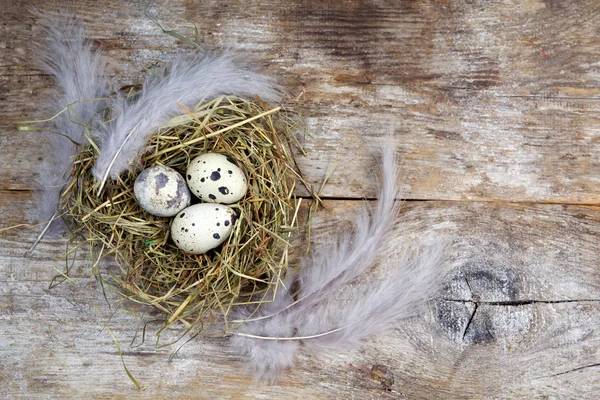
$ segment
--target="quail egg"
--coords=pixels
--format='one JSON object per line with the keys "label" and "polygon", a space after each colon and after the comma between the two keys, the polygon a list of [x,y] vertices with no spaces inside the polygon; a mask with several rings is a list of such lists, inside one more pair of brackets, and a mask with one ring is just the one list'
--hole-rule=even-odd
{"label": "quail egg", "polygon": [[234,210],[230,207],[221,204],[201,203],[196,204],[184,209],[173,219],[171,227],[171,236],[177,247],[186,253],[195,254],[203,254],[210,250],[219,246],[229,237],[233,229],[237,216]]}
{"label": "quail egg", "polygon": [[161,217],[172,217],[188,206],[191,201],[191,195],[183,177],[175,170],[169,167],[158,165],[143,170],[136,179],[134,185],[134,196],[139,205],[150,214]]}
{"label": "quail egg", "polygon": [[205,153],[194,158],[188,166],[186,174],[188,187],[194,195],[204,202],[227,204],[231,204],[239,201],[245,196],[247,189],[247,183],[245,175],[232,158],[222,154],[216,153]]}

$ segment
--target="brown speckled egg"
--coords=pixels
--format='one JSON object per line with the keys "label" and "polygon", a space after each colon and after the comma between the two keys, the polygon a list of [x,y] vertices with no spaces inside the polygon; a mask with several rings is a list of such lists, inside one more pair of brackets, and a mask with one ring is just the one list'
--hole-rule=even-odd
{"label": "brown speckled egg", "polygon": [[233,226],[237,218],[235,211],[231,208],[221,204],[201,203],[189,207],[183,210],[173,219],[171,227],[171,236],[176,245],[184,252],[192,254],[203,254],[212,249],[217,247],[227,239],[233,230]]}
{"label": "brown speckled egg", "polygon": [[169,167],[157,165],[143,170],[138,176],[134,184],[134,195],[139,205],[150,214],[161,217],[171,217],[175,215],[190,204],[191,200],[190,192],[186,185],[183,177],[175,170]]}
{"label": "brown speckled egg", "polygon": [[192,193],[202,201],[211,203],[230,204],[237,202],[245,196],[247,189],[247,183],[246,178],[243,172],[231,158],[225,155],[217,153],[206,153],[194,158],[188,166],[186,174],[187,183]]}

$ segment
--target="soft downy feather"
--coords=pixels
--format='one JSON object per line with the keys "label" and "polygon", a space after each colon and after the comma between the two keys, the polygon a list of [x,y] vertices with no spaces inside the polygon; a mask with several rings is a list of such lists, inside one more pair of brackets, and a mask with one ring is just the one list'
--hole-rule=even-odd
{"label": "soft downy feather", "polygon": [[[369,282],[369,287],[347,303],[341,305],[339,300],[329,299],[315,307],[311,312],[298,315],[298,330],[297,335],[302,337],[317,336],[304,342],[306,346],[328,351],[341,351],[356,347],[366,338],[392,328],[402,319],[416,315],[422,308],[428,298],[438,289],[445,272],[444,243],[439,243],[431,246],[419,249],[405,248],[400,258],[394,261],[395,267],[383,278],[375,282]],[[331,332],[324,335],[319,335],[325,332]]]}
{"label": "soft downy feather", "polygon": [[[232,334],[230,341],[231,350],[241,357],[257,377],[272,380],[282,371],[292,366],[301,342],[310,347],[322,350],[341,351],[349,350],[370,336],[393,327],[399,320],[414,315],[439,286],[445,272],[443,244],[417,250],[403,249],[393,268],[384,279],[369,282],[368,289],[354,295],[350,301],[341,301],[336,297],[340,289],[366,272],[386,255],[387,238],[393,235],[398,210],[396,178],[397,166],[393,146],[388,144],[382,148],[382,176],[377,205],[373,211],[361,211],[355,219],[353,233],[347,233],[332,242],[313,244],[313,255],[302,263],[297,272],[290,274],[280,286],[273,302],[265,304],[254,310],[240,309],[234,313],[234,318],[245,321]],[[294,281],[301,288],[295,293],[297,300],[293,300],[292,289]]]}
{"label": "soft downy feather", "polygon": [[[232,320],[243,321],[250,320],[253,322],[244,322],[238,331],[259,336],[291,337],[295,335],[295,324],[286,317],[290,316],[285,311],[294,301],[292,295],[293,275],[279,284],[277,292],[268,291],[266,298],[272,297],[273,301],[262,304],[259,308],[239,307],[233,310],[231,316]],[[233,335],[230,339],[230,347],[235,355],[244,357],[247,369],[256,376],[270,380],[274,378],[283,370],[290,367],[294,364],[295,357],[300,345],[299,341],[282,341],[256,340],[245,336]]]}
{"label": "soft downy feather", "polygon": [[31,13],[43,20],[45,39],[36,46],[36,56],[43,71],[53,76],[57,84],[51,99],[57,104],[57,112],[69,106],[67,110],[52,120],[46,149],[47,161],[40,170],[38,208],[37,218],[40,223],[48,221],[61,212],[57,208],[60,194],[67,183],[73,162],[72,158],[78,148],[76,144],[84,142],[84,129],[88,129],[99,109],[105,106],[103,100],[96,100],[105,97],[108,91],[104,73],[104,62],[98,52],[91,49],[91,44],[85,40],[83,26],[73,15],[61,14],[55,18],[41,11],[32,9]]}
{"label": "soft downy feather", "polygon": [[134,101],[123,99],[116,100],[110,105],[114,113],[114,120],[107,124],[97,137],[100,145],[100,153],[92,171],[95,178],[102,182],[109,178],[115,179],[123,172],[129,169],[133,162],[146,148],[149,137],[159,125],[172,117],[182,113],[180,105],[190,109],[201,101],[208,101],[219,95],[226,94],[248,97],[258,96],[265,101],[276,101],[282,95],[272,78],[249,69],[229,51],[218,53],[198,54],[194,56],[180,55],[167,67],[168,73],[164,78],[150,74],[144,83],[142,91]]}
{"label": "soft downy feather", "polygon": [[391,145],[381,151],[381,182],[378,195],[378,202],[376,208],[370,214],[368,209],[361,209],[353,220],[354,229],[350,231],[346,230],[342,237],[331,243],[314,246],[312,254],[298,273],[297,279],[300,289],[298,294],[299,304],[307,308],[320,302],[330,293],[345,283],[354,279],[373,266],[379,256],[386,238],[390,233],[395,223],[399,208],[396,199],[398,192],[396,185],[397,177],[397,162]]}

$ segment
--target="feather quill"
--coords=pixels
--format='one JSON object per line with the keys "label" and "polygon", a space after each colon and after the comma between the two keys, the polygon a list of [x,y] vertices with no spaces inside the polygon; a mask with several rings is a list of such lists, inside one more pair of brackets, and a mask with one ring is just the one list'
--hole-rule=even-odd
{"label": "feather quill", "polygon": [[[393,327],[399,320],[414,315],[429,296],[436,290],[444,275],[444,257],[443,245],[434,246],[417,251],[406,249],[396,261],[395,268],[383,279],[370,283],[368,288],[348,302],[341,302],[336,295],[339,289],[363,274],[378,262],[379,257],[385,256],[386,238],[392,235],[398,211],[396,178],[397,166],[393,146],[382,147],[382,176],[377,205],[372,212],[362,211],[355,217],[353,233],[345,233],[333,243],[320,243],[313,246],[313,255],[305,260],[297,272],[290,274],[279,288],[274,301],[252,310],[241,308],[234,312],[234,318],[245,321],[230,337],[230,346],[233,352],[241,357],[257,377],[273,380],[284,370],[292,366],[301,340],[307,347],[333,351],[344,351],[358,345],[365,339],[372,335]],[[291,291],[293,281],[300,286],[294,302]]]}
{"label": "feather quill", "polygon": [[[257,309],[246,307],[239,307],[232,312],[232,318],[239,321],[254,320],[243,324],[239,331],[248,334],[263,336],[292,337],[295,333],[295,324],[286,317],[290,315],[284,311],[293,303],[291,288],[293,281],[293,276],[281,282],[279,286],[280,290],[275,293],[269,293],[274,296],[273,302],[265,303]],[[256,340],[245,336],[235,335],[230,338],[230,347],[236,355],[244,357],[249,371],[259,377],[272,380],[282,371],[292,366],[300,344],[298,341],[282,341]],[[277,316],[271,319],[263,317]]]}
{"label": "feather quill", "polygon": [[61,110],[68,106],[69,108],[51,121],[51,130],[55,132],[51,134],[46,146],[47,159],[41,169],[38,183],[40,187],[38,199],[37,218],[40,223],[51,220],[53,216],[60,212],[57,208],[59,197],[63,189],[68,182],[73,161],[72,156],[76,153],[77,144],[83,142],[85,129],[89,129],[93,119],[99,109],[105,106],[104,101],[96,100],[106,96],[108,92],[107,84],[104,75],[104,62],[98,52],[91,49],[91,44],[85,40],[83,27],[78,19],[71,15],[63,14],[55,18],[41,11],[32,10],[33,14],[42,19],[44,25],[43,30],[45,37],[36,50],[39,64],[43,71],[53,76],[57,84],[51,99]]}
{"label": "feather quill", "polygon": [[270,77],[253,71],[247,67],[228,50],[221,53],[212,53],[198,54],[192,57],[185,55],[178,56],[170,65],[166,76],[160,77],[151,74],[144,82],[142,91],[137,99],[131,102],[124,99],[118,99],[110,104],[116,118],[100,131],[97,137],[100,147],[100,153],[92,171],[96,179],[103,182],[108,178],[116,179],[121,173],[130,168],[132,162],[146,149],[148,138],[159,125],[172,117],[181,113],[180,104],[189,109],[201,101],[207,101],[221,94],[230,94],[242,97],[251,97],[256,95],[266,101],[277,101],[281,95],[279,88]]}

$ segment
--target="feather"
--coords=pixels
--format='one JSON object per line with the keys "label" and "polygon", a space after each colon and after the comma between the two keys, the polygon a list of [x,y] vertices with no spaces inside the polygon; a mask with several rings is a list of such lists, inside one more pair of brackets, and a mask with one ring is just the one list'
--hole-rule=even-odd
{"label": "feather", "polygon": [[[245,336],[235,335],[230,338],[230,347],[235,355],[243,355],[246,359],[246,367],[253,375],[266,380],[272,380],[282,371],[292,366],[299,347],[299,341],[278,341],[256,340]],[[285,318],[290,315],[282,312],[294,302],[290,289],[293,282],[288,278],[278,286],[279,290],[275,293],[270,292],[266,297],[274,297],[273,301],[265,303],[257,309],[253,309],[246,307],[239,307],[232,312],[232,319],[239,321],[253,320],[242,325],[240,330],[249,334],[265,336],[290,337],[295,334],[295,324]],[[268,318],[276,314],[279,318]]]}
{"label": "feather", "polygon": [[398,204],[395,199],[399,192],[396,187],[397,173],[397,164],[393,151],[393,145],[381,153],[382,169],[381,185],[376,208],[370,215],[367,209],[362,209],[354,219],[354,230],[346,233],[336,242],[313,247],[313,255],[305,262],[307,266],[300,269],[297,279],[300,287],[298,297],[303,307],[308,307],[319,302],[328,294],[345,283],[354,279],[374,264],[384,243],[386,237],[390,234],[396,220],[398,209]]}
{"label": "feather", "polygon": [[[369,283],[369,287],[348,302],[340,301],[336,295],[340,289],[363,274],[377,263],[379,258],[386,254],[387,237],[392,236],[398,211],[396,176],[397,169],[393,146],[384,146],[382,150],[382,176],[377,205],[372,212],[362,211],[355,217],[352,234],[344,234],[333,243],[318,243],[313,246],[313,255],[304,261],[298,271],[290,274],[279,288],[274,301],[249,311],[242,309],[235,312],[235,317],[246,321],[233,332],[230,341],[231,350],[240,356],[258,377],[274,380],[282,371],[292,366],[301,341],[309,348],[334,351],[347,350],[359,344],[367,337],[393,327],[399,320],[414,315],[429,296],[436,290],[444,275],[443,244],[416,251],[404,249],[391,272],[383,279]],[[293,282],[300,286],[296,302],[292,297]]]}
{"label": "feather", "polygon": [[[416,315],[429,297],[438,289],[444,274],[444,245],[442,243],[417,250],[405,249],[395,268],[384,279],[370,283],[366,290],[347,304],[340,306],[338,301],[330,299],[316,307],[309,313],[303,313],[298,319],[298,336],[315,336],[313,340],[306,341],[307,347],[315,347],[322,351],[340,351],[356,347],[367,338],[391,328],[401,320]],[[344,312],[339,312],[341,306]]]}
{"label": "feather", "polygon": [[77,143],[84,141],[84,125],[89,126],[97,111],[105,105],[102,101],[91,101],[106,96],[108,90],[104,75],[104,63],[99,53],[91,50],[91,45],[85,40],[83,27],[74,16],[63,14],[56,18],[37,10],[32,10],[33,14],[41,18],[44,24],[43,31],[46,37],[37,47],[36,52],[41,69],[55,78],[57,85],[51,99],[60,111],[69,105],[69,109],[51,121],[51,130],[54,131],[46,145],[47,162],[42,166],[38,183],[40,189],[38,198],[37,219],[40,223],[48,221],[58,212],[57,207],[60,194],[68,182],[72,164],[72,156],[76,153]]}
{"label": "feather", "polygon": [[137,99],[131,102],[121,99],[111,103],[115,116],[114,120],[99,133],[100,153],[92,171],[95,177],[103,183],[109,177],[114,179],[130,167],[132,161],[146,149],[149,135],[162,123],[181,112],[180,104],[189,109],[201,101],[207,101],[221,94],[230,94],[245,97],[258,96],[267,101],[274,101],[280,98],[280,91],[270,77],[250,70],[227,50],[219,54],[215,53],[198,54],[192,57],[185,55],[177,57],[168,68],[168,73],[165,77],[149,76],[144,83],[142,91]]}

